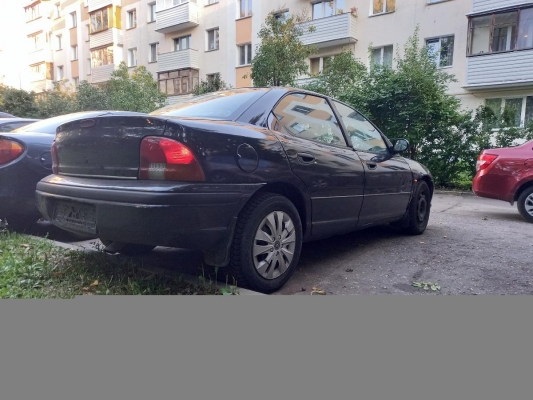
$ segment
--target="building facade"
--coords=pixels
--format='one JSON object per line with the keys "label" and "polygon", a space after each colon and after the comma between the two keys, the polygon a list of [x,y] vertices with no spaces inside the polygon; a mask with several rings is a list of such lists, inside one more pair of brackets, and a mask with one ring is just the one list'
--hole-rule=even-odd
{"label": "building facade", "polygon": [[52,87],[54,81],[66,80],[75,86],[81,79],[96,84],[107,81],[120,62],[125,61],[129,67],[144,65],[159,82],[160,89],[171,97],[189,94],[200,80],[220,73],[223,80],[235,87],[251,86],[250,63],[258,41],[257,35],[267,15],[275,9],[283,19],[285,13],[306,15],[314,29],[301,38],[304,43],[316,46],[319,50],[309,58],[309,74],[301,79],[308,79],[323,69],[334,55],[347,49],[368,65],[372,63],[394,64],[394,57],[419,25],[420,38],[437,56],[438,67],[455,75],[458,81],[450,84],[449,92],[460,98],[464,107],[473,109],[484,103],[496,109],[511,105],[521,111],[517,125],[533,120],[533,1],[516,0],[216,0],[38,0],[25,6],[32,89],[38,92]]}

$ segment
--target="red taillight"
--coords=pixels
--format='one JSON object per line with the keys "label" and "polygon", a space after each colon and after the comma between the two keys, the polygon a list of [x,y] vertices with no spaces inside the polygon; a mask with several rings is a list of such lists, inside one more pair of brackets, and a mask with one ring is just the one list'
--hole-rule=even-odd
{"label": "red taillight", "polygon": [[139,179],[154,180],[193,181],[205,181],[205,177],[202,169],[191,150],[183,144],[174,140],[158,137],[146,137],[141,141],[140,162]]}
{"label": "red taillight", "polygon": [[59,158],[58,158],[56,142],[55,141],[52,145],[51,149],[52,163],[52,171],[54,174],[58,174],[59,172]]}
{"label": "red taillight", "polygon": [[24,146],[16,141],[5,139],[0,139],[0,166],[11,162],[18,158],[24,151]]}
{"label": "red taillight", "polygon": [[493,154],[481,153],[477,160],[476,167],[476,171],[482,170],[487,168],[498,156]]}

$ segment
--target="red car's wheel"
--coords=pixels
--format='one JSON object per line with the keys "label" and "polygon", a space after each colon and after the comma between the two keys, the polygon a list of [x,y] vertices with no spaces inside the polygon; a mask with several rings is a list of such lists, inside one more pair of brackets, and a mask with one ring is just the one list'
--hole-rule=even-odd
{"label": "red car's wheel", "polygon": [[518,209],[520,213],[527,222],[533,223],[533,187],[530,187],[523,192],[519,197],[518,202]]}

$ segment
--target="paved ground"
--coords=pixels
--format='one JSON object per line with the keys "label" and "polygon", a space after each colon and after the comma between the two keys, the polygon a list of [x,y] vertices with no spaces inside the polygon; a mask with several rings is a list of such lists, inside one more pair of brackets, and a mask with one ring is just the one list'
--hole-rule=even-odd
{"label": "paved ground", "polygon": [[[507,203],[468,196],[435,194],[429,226],[424,235],[415,237],[403,235],[393,228],[386,226],[358,232],[304,245],[298,269],[290,280],[277,294],[309,295],[315,286],[329,294],[409,294],[425,293],[448,294],[533,294],[533,225],[525,222],[514,208]],[[160,267],[191,274],[199,272],[203,261],[197,252],[159,248],[150,255],[143,257],[144,266]],[[49,234],[50,239],[93,247],[95,241],[82,241],[42,223],[28,232],[37,235]],[[435,292],[427,291],[411,286],[412,281],[438,283],[442,290]]]}

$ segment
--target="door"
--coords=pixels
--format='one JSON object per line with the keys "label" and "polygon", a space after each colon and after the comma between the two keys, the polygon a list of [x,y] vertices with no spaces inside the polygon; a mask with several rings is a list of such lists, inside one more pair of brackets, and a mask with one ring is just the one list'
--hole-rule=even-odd
{"label": "door", "polygon": [[413,182],[412,172],[407,162],[401,156],[391,154],[389,148],[380,132],[363,116],[353,109],[341,103],[334,101],[335,107],[339,114],[352,146],[356,151],[363,164],[365,172],[365,183],[364,198],[359,219],[359,226],[363,226],[402,217],[405,213],[410,199]]}
{"label": "door", "polygon": [[327,100],[321,97],[306,94],[292,93],[285,96],[274,109],[274,119],[272,129],[280,132],[282,144],[287,155],[293,172],[303,181],[310,194],[312,206],[312,237],[322,237],[354,230],[357,224],[364,194],[364,171],[362,163],[356,152],[348,146],[337,119]]}

